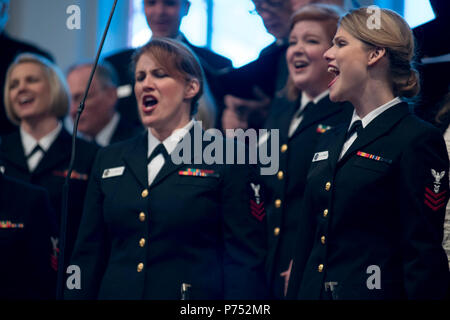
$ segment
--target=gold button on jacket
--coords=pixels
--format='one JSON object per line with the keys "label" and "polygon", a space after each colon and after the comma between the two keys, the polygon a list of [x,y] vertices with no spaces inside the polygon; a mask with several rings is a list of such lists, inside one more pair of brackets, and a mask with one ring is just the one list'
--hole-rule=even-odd
{"label": "gold button on jacket", "polygon": [[278,179],[281,180],[284,178],[284,172],[283,171],[279,171],[277,175]]}
{"label": "gold button on jacket", "polygon": [[141,194],[143,198],[146,198],[147,197],[149,193],[147,189],[144,189]]}
{"label": "gold button on jacket", "polygon": [[278,200],[275,200],[275,206],[276,208],[280,208],[281,207],[281,203],[282,203],[280,199],[276,199]]}
{"label": "gold button on jacket", "polygon": [[280,232],[280,228],[276,227],[274,230],[274,235],[277,236],[278,236]]}

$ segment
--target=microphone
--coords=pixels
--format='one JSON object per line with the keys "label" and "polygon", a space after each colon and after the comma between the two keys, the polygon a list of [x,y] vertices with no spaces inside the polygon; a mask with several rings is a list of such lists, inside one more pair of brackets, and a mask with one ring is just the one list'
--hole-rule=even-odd
{"label": "microphone", "polygon": [[99,59],[103,46],[115,9],[118,0],[114,0],[114,1],[107,24],[104,31],[91,72],[83,98],[77,111],[77,115],[73,126],[71,159],[69,165],[62,192],[62,211],[60,231],[60,255],[58,260],[57,289],[56,296],[57,300],[62,300],[65,282],[64,279],[65,269],[64,271],[66,237],[67,227],[68,204],[69,182],[74,167],[76,148],[76,142],[78,123],[85,106],[85,101],[87,97],[91,84]]}

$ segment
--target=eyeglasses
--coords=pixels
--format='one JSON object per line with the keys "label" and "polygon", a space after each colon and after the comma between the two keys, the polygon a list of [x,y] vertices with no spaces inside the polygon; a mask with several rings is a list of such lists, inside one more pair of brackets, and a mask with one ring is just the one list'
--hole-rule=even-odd
{"label": "eyeglasses", "polygon": [[259,12],[266,10],[276,10],[281,8],[290,0],[253,0],[254,6],[255,6],[255,10]]}

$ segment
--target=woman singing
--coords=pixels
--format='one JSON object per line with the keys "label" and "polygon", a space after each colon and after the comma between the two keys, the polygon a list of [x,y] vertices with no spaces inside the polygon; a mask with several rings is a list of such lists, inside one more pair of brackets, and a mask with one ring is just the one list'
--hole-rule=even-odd
{"label": "woman singing", "polygon": [[176,164],[172,160],[178,146],[186,139],[193,139],[195,130],[201,130],[201,125],[192,119],[198,100],[202,93],[203,79],[201,67],[190,51],[182,44],[166,38],[154,38],[134,55],[135,92],[141,119],[147,129],[145,134],[125,142],[110,146],[100,151],[94,165],[80,231],[72,261],[82,269],[81,290],[66,290],[66,298],[87,299],[255,299],[266,296],[262,270],[265,254],[264,217],[251,210],[251,201],[255,201],[252,187],[259,190],[260,186],[253,180],[251,168],[246,165],[207,164],[193,160],[203,154],[194,149],[194,139],[190,145],[188,161]]}
{"label": "woman singing", "polygon": [[354,107],[353,117],[343,128],[328,131],[319,142],[309,171],[296,244],[293,268],[288,290],[288,298],[296,299],[443,299],[448,288],[449,270],[442,246],[443,222],[449,190],[448,179],[449,162],[444,140],[438,130],[414,116],[402,98],[414,97],[419,91],[419,77],[411,65],[414,52],[414,40],[409,26],[399,15],[390,10],[380,9],[380,25],[369,28],[367,22],[371,13],[366,7],[351,12],[342,18],[331,48],[324,54],[329,63],[329,70],[336,77],[329,83],[331,101],[350,101]]}

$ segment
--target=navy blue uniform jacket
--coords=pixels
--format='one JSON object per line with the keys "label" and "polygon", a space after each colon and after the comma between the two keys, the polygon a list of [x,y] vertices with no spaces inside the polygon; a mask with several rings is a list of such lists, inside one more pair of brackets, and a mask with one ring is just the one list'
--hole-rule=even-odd
{"label": "navy blue uniform jacket", "polygon": [[46,190],[0,174],[0,250],[1,254],[0,265],[0,273],[2,278],[0,282],[0,299],[51,299],[55,297],[55,287],[56,273],[51,267],[51,258],[53,251],[51,237],[56,237],[56,227],[54,223],[54,213],[51,209],[50,204]]}
{"label": "navy blue uniform jacket", "polygon": [[316,152],[324,152],[313,160],[308,175],[298,232],[294,262],[288,289],[288,299],[321,299],[324,282],[338,282],[334,295],[334,299],[444,299],[448,287],[449,273],[446,255],[442,247],[443,227],[445,208],[449,194],[449,162],[445,143],[439,131],[411,114],[406,103],[399,103],[379,115],[366,127],[341,160],[338,160],[344,142],[348,124],[339,129],[331,130],[320,139]]}
{"label": "navy blue uniform jacket", "polygon": [[[81,290],[66,290],[65,297],[69,299],[161,299],[176,300],[181,298],[182,283],[189,284],[189,299],[254,299],[262,297],[266,294],[263,271],[266,244],[264,234],[264,215],[250,210],[253,193],[249,184],[252,180],[252,172],[247,165],[197,164],[184,164],[176,165],[168,158],[150,187],[148,186],[147,159],[147,132],[137,137],[102,149],[95,160],[79,234],[71,262],[81,267]],[[184,175],[190,170],[208,170],[205,177]]]}
{"label": "navy blue uniform jacket", "polygon": [[284,98],[275,100],[278,105],[270,116],[266,125],[267,129],[279,129],[280,139],[280,157],[278,174],[270,176],[262,176],[268,201],[266,208],[268,215],[268,230],[269,248],[267,264],[268,272],[273,294],[278,298],[284,298],[284,278],[279,275],[288,269],[295,245],[295,239],[306,180],[307,173],[313,157],[317,142],[324,133],[334,127],[341,124],[349,118],[353,109],[350,104],[331,102],[328,96],[322,99],[315,105],[305,111],[302,121],[290,138],[288,134],[291,121],[299,106],[299,101],[292,102]]}
{"label": "navy blue uniform jacket", "polygon": [[[61,218],[62,198],[62,189],[70,160],[72,138],[70,134],[63,128],[33,172],[29,171],[19,131],[13,133],[4,137],[0,149],[0,164],[5,168],[5,175],[45,188],[48,192],[53,210],[54,210],[56,219],[55,224],[59,230]],[[98,147],[81,139],[77,139],[77,146],[74,170],[72,176],[69,186],[68,213],[66,240],[66,248],[65,259],[66,265],[69,260],[75,241],[83,209],[83,204],[90,172]]]}

